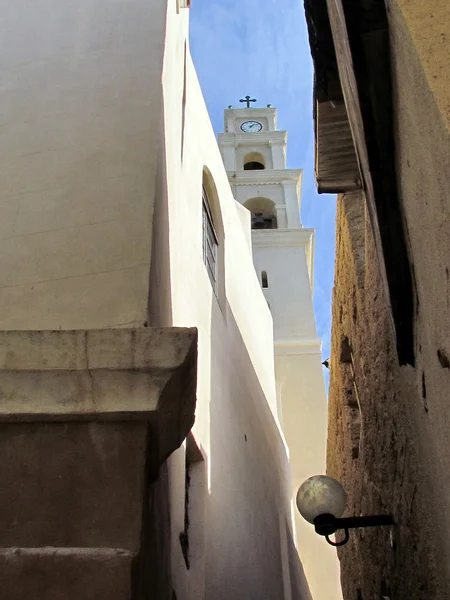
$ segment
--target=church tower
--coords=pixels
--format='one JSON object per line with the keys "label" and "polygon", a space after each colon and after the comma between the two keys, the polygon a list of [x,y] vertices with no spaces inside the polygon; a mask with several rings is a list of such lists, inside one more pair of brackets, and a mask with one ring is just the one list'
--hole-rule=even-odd
{"label": "church tower", "polygon": [[277,109],[270,107],[264,108],[225,109],[225,132],[219,135],[219,144],[228,176],[235,199],[251,212],[253,258],[256,271],[273,317],[275,350],[278,380],[278,417],[283,424],[286,408],[284,400],[286,382],[281,357],[307,353],[320,354],[320,343],[316,331],[312,301],[314,230],[301,227],[300,212],[302,169],[286,169],[286,154],[287,132],[276,130]]}
{"label": "church tower", "polygon": [[[253,260],[256,272],[273,317],[275,368],[277,391],[277,416],[289,448],[293,496],[304,479],[314,474],[325,472],[326,433],[327,427],[327,404],[321,361],[321,343],[316,330],[312,299],[314,230],[303,228],[300,219],[302,169],[286,169],[287,132],[276,130],[277,111],[269,105],[265,108],[250,107],[251,102],[257,102],[248,96],[242,100],[248,107],[236,109],[229,107],[224,113],[224,133],[219,134],[219,145],[235,200],[249,210],[251,214]],[[315,600],[336,596],[339,573],[335,552],[325,547],[313,529],[295,512],[299,553]],[[317,561],[317,556],[323,557],[323,561]]]}

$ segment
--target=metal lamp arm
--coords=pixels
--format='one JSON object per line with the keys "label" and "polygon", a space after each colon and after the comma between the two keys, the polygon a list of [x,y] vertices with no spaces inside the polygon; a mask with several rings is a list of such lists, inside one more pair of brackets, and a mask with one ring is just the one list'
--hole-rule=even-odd
{"label": "metal lamp arm", "polygon": [[[355,528],[379,526],[394,525],[394,521],[392,515],[377,515],[357,517],[337,518],[330,514],[322,514],[315,518],[314,523],[316,532],[320,535],[324,536],[329,544],[335,546],[340,546],[346,544],[349,538],[349,529]],[[344,530],[345,534],[344,539],[339,542],[334,542],[328,537],[338,530]]]}
{"label": "metal lamp arm", "polygon": [[346,529],[366,527],[389,525],[394,525],[394,521],[392,515],[374,515],[372,516],[349,517],[343,518],[339,518],[335,519],[336,530],[341,529]]}

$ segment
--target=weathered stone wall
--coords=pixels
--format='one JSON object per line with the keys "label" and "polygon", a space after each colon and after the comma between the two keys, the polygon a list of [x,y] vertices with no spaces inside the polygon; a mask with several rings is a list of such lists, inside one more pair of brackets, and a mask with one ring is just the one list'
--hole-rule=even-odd
{"label": "weathered stone wall", "polygon": [[[446,572],[448,590],[450,589],[450,487],[450,269],[450,125],[450,46],[448,38],[450,25],[450,9],[447,0],[434,0],[427,2],[398,0],[390,3],[389,13],[393,77],[397,172],[398,186],[404,213],[416,288],[415,367],[416,402],[424,406],[419,428],[425,440],[425,450],[429,454],[427,466],[435,486],[435,495],[443,509],[439,517],[439,530],[444,533],[440,550],[440,569]],[[450,591],[446,591],[445,598],[450,597]]]}
{"label": "weathered stone wall", "polygon": [[[382,3],[327,1],[343,91],[370,208],[376,204],[383,241],[405,235],[408,259],[397,261],[396,244],[383,244],[384,265],[374,253],[374,234],[367,220],[364,194],[347,194],[338,200],[336,276],[334,294],[329,416],[328,471],[343,482],[349,494],[349,514],[392,513],[396,521],[392,541],[387,530],[354,531],[349,544],[340,549],[344,595],[346,599],[450,599],[450,424],[450,196],[450,89],[449,82],[450,46],[448,42],[450,15],[448,0],[387,0]],[[381,54],[366,73],[359,63],[355,36],[367,37],[377,19],[377,9],[385,4],[389,36],[390,67],[380,71]],[[413,351],[405,362],[414,366],[400,367],[395,346],[403,346],[400,335],[396,341],[391,317],[399,333],[413,314]],[[389,88],[390,100],[371,116],[364,93],[373,101],[378,86]],[[387,139],[393,127],[393,157],[373,153],[374,136]],[[390,194],[396,188],[390,202],[382,188],[392,174]],[[412,291],[400,283],[408,270],[412,277]],[[389,299],[382,275],[386,266],[391,294]],[[382,27],[371,31],[384,37],[385,22],[381,18]],[[374,37],[370,37],[367,54],[374,52]],[[399,219],[393,219],[398,194]],[[367,31],[360,21],[361,13],[365,13]],[[325,39],[321,53],[331,49]],[[346,44],[347,27],[351,41]]]}
{"label": "weathered stone wall", "polygon": [[341,481],[348,492],[348,515],[392,513],[397,524],[392,528],[379,528],[351,531],[349,543],[339,549],[345,600],[368,600],[386,598],[401,600],[446,599],[444,567],[436,564],[435,559],[441,548],[437,523],[438,513],[435,509],[435,484],[430,467],[432,459],[428,451],[430,440],[423,422],[427,417],[427,407],[416,384],[417,374],[411,367],[399,367],[389,317],[389,310],[382,286],[363,194],[355,193],[342,196],[338,199],[336,272],[333,299],[333,319],[329,406],[328,473]]}

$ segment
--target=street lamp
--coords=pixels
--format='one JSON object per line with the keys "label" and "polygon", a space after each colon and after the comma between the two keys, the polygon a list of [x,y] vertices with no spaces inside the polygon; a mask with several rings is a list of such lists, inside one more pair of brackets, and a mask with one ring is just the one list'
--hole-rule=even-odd
{"label": "street lamp", "polygon": [[[394,521],[391,515],[379,515],[341,518],[346,506],[346,494],[341,484],[336,480],[330,477],[322,475],[316,475],[306,480],[299,488],[296,499],[296,504],[301,515],[309,522],[314,524],[316,533],[325,537],[328,543],[333,546],[342,546],[349,540],[349,529],[353,528],[392,525]],[[341,529],[345,530],[345,538],[339,542],[334,542],[329,539],[330,535]]]}

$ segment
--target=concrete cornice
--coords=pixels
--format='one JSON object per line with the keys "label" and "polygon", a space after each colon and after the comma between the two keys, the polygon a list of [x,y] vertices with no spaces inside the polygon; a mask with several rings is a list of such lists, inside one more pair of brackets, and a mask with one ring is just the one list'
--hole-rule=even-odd
{"label": "concrete cornice", "polygon": [[294,339],[275,340],[274,344],[275,356],[288,355],[321,354],[322,348],[322,341],[318,338],[292,338]]}
{"label": "concrete cornice", "polygon": [[287,140],[287,131],[262,131],[257,133],[219,133],[218,138],[219,144],[223,146],[230,145],[236,147],[242,144],[248,145],[249,144],[253,145],[268,144],[286,144]]}
{"label": "concrete cornice", "polygon": [[309,229],[300,228],[296,229],[280,229],[252,230],[252,243],[254,247],[275,247],[298,246],[307,246],[311,244],[314,236],[314,229]]}
{"label": "concrete cornice", "polygon": [[158,442],[158,459],[160,463],[180,445],[193,425],[196,400],[197,329],[173,328],[120,329],[57,331],[4,331],[0,333],[0,391],[2,399],[0,407],[0,422],[144,420],[154,423],[154,433]]}
{"label": "concrete cornice", "polygon": [[268,169],[266,170],[251,170],[227,171],[228,178],[231,183],[237,185],[273,184],[274,183],[286,183],[291,181],[297,184],[302,175],[302,169]]}
{"label": "concrete cornice", "polygon": [[277,113],[277,109],[274,107],[254,107],[252,106],[248,108],[242,107],[237,108],[225,109],[224,113],[226,117],[231,116],[235,118],[247,118],[251,119],[259,117],[275,116]]}

